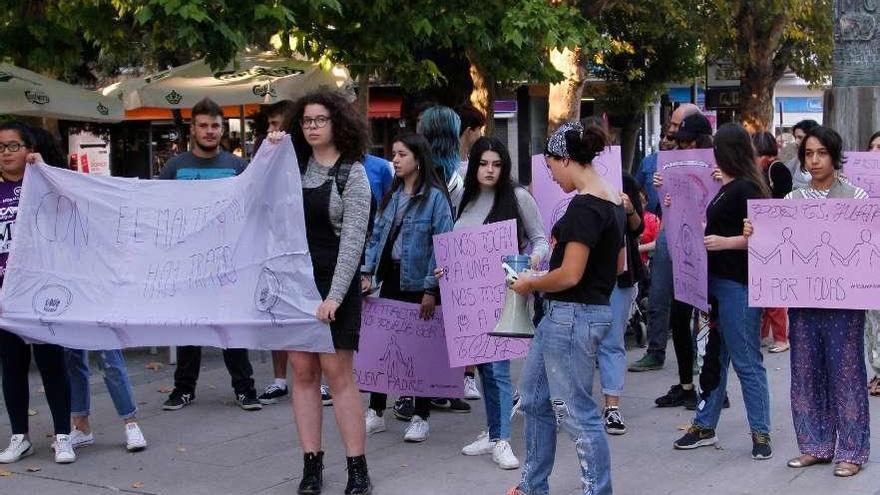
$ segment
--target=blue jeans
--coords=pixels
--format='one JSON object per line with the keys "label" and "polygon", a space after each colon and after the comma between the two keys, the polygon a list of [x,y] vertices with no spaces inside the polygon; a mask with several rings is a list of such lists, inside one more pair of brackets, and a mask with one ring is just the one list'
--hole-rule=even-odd
{"label": "blue jeans", "polygon": [[623,392],[626,369],[625,330],[627,326],[632,305],[637,293],[637,287],[630,287],[622,288],[615,285],[610,298],[610,305],[613,318],[611,328],[601,342],[598,351],[598,363],[600,378],[603,394],[610,396],[619,397]]}
{"label": "blue jeans", "polygon": [[604,306],[548,301],[547,312],[538,327],[522,371],[521,385],[524,426],[525,455],[519,489],[529,495],[544,495],[549,493],[548,479],[554,464],[558,426],[564,429],[574,442],[581,469],[584,494],[595,495],[611,494],[611,469],[610,454],[599,408],[592,397],[593,375],[600,343],[610,331],[612,319],[610,306]]}
{"label": "blue jeans", "polygon": [[674,293],[672,263],[667,245],[665,229],[661,223],[661,229],[656,240],[655,249],[651,264],[651,283],[649,295],[647,339],[648,343],[647,353],[664,362],[670,326],[670,310]]}
{"label": "blue jeans", "polygon": [[[137,409],[122,350],[111,350],[95,351],[99,369],[102,373],[106,386],[119,416],[124,420],[136,417]],[[71,415],[75,417],[82,417],[90,415],[90,396],[89,383],[90,371],[88,361],[88,352],[84,350],[70,349],[65,349],[71,385]]]}
{"label": "blue jeans", "polygon": [[486,413],[489,438],[493,441],[510,439],[510,418],[512,406],[512,387],[510,375],[510,362],[506,360],[477,365],[483,388],[483,395]]}
{"label": "blue jeans", "polygon": [[718,312],[717,330],[720,337],[716,356],[719,371],[718,384],[699,405],[693,424],[701,427],[714,429],[718,423],[725,396],[729,364],[732,360],[734,369],[740,381],[749,424],[752,431],[768,434],[770,430],[769,393],[760,340],[760,322],[762,309],[748,306],[748,287],[735,281],[709,276],[709,297],[717,300]]}

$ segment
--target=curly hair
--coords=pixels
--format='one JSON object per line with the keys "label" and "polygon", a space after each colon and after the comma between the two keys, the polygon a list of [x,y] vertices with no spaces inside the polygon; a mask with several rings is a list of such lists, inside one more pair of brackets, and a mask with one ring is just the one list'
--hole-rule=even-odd
{"label": "curly hair", "polygon": [[357,110],[341,93],[328,90],[321,90],[304,95],[295,102],[292,109],[287,115],[283,124],[282,128],[292,136],[293,143],[301,166],[306,164],[312,153],[311,147],[306,140],[300,124],[306,106],[312,104],[318,104],[323,106],[328,110],[332,124],[332,140],[344,161],[363,161],[368,146],[368,134],[366,121]]}

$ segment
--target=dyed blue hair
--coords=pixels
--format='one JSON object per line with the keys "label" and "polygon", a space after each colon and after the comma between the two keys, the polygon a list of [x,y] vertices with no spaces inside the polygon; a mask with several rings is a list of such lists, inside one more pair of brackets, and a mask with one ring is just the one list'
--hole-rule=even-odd
{"label": "dyed blue hair", "polygon": [[442,173],[444,181],[448,181],[451,176],[458,170],[460,162],[460,146],[459,133],[461,122],[460,118],[451,108],[443,106],[434,106],[425,110],[422,114],[417,127],[418,132],[426,138],[430,144],[434,162]]}

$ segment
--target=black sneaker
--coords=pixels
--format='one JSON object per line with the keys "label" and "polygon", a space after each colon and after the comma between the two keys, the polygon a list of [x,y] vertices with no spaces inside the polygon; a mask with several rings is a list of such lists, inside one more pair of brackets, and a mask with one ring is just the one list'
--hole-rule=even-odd
{"label": "black sneaker", "polygon": [[263,393],[257,398],[260,403],[265,405],[277,403],[281,398],[288,396],[288,387],[280,387],[274,383],[272,383],[266,387]]}
{"label": "black sneaker", "polygon": [[431,407],[437,409],[458,413],[471,413],[471,405],[461,399],[455,398],[456,399],[442,398],[436,398],[431,400]]}
{"label": "black sneaker", "polygon": [[184,393],[177,389],[174,389],[167,400],[163,403],[162,410],[178,410],[188,405],[190,405],[195,398],[194,394],[188,392]]}
{"label": "black sneaker", "polygon": [[605,429],[608,434],[617,435],[622,435],[626,433],[627,429],[623,418],[618,407],[609,407],[604,409],[603,417]]}
{"label": "black sneaker", "polygon": [[684,436],[674,442],[674,449],[686,450],[695,449],[699,447],[713,445],[718,442],[714,429],[703,428],[696,425],[692,425]]}
{"label": "black sneaker", "polygon": [[[694,398],[686,400],[684,404],[683,404],[686,409],[691,410],[695,410],[699,401],[695,393],[693,397]],[[722,408],[725,409],[730,408],[729,396],[726,395],[723,403]]]}
{"label": "black sneaker", "polygon": [[252,390],[245,393],[238,393],[236,396],[236,403],[244,410],[252,411],[253,410],[261,410],[263,405],[257,398],[255,390]]}
{"label": "black sneaker", "polygon": [[333,402],[332,395],[329,386],[322,384],[320,388],[322,404],[325,406],[332,406]]}
{"label": "black sneaker", "polygon": [[695,389],[686,390],[680,385],[678,384],[671,387],[665,395],[660,397],[655,400],[656,407],[677,407],[684,406],[689,401],[695,404],[696,400],[696,394]]}
{"label": "black sneaker", "polygon": [[414,397],[408,396],[403,396],[398,398],[393,408],[393,413],[396,418],[402,421],[411,421],[414,411]]}
{"label": "black sneaker", "polygon": [[753,444],[752,451],[752,457],[756,460],[764,460],[772,458],[772,451],[771,440],[769,434],[761,433],[753,431],[751,435]]}

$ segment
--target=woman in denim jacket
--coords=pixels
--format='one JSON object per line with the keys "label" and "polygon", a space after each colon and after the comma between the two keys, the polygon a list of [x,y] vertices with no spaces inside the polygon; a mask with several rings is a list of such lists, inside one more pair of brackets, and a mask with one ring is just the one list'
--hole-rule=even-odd
{"label": "woman in denim jacket", "polygon": [[[444,183],[437,177],[431,158],[430,146],[425,138],[416,134],[406,134],[397,138],[393,144],[393,163],[395,175],[390,191],[386,194],[376,215],[375,222],[365,253],[365,263],[362,269],[362,291],[369,291],[375,278],[375,283],[381,284],[380,297],[413,303],[421,305],[420,316],[425,319],[432,318],[438,295],[438,282],[432,270],[436,265],[433,249],[432,235],[451,231],[453,225],[450,201]],[[428,423],[430,398],[416,397],[415,410],[404,437],[407,442],[421,442],[427,439],[429,432]],[[372,393],[365,420],[368,435],[386,430],[383,415],[387,398],[386,394]]]}

